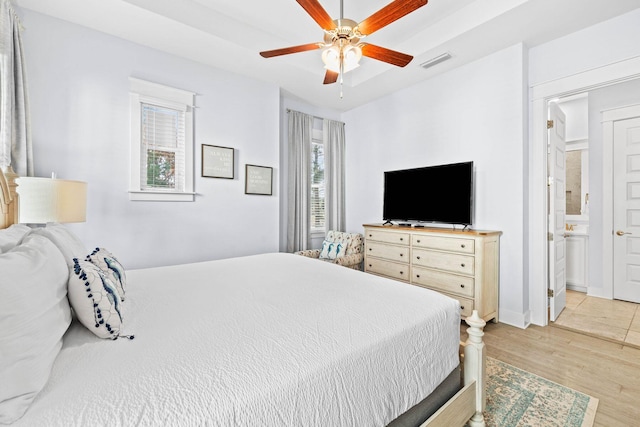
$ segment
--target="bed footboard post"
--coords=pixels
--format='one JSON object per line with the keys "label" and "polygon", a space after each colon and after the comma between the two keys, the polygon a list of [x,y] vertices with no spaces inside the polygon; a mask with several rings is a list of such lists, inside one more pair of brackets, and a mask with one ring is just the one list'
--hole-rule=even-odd
{"label": "bed footboard post", "polygon": [[483,413],[486,401],[486,375],[485,346],[482,337],[484,334],[483,329],[486,323],[483,319],[479,317],[477,311],[473,310],[472,316],[466,318],[465,321],[469,326],[467,330],[468,338],[465,344],[464,353],[464,384],[466,385],[476,380],[476,408],[475,413],[468,423],[469,427],[484,427],[485,423]]}

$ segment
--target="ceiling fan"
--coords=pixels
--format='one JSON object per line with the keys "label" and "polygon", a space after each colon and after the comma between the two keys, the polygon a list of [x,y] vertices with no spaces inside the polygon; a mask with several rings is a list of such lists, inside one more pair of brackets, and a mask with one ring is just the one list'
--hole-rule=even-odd
{"label": "ceiling fan", "polygon": [[324,84],[335,83],[345,73],[358,67],[361,57],[365,56],[397,66],[404,67],[412,60],[413,56],[360,41],[365,37],[427,4],[427,0],[395,0],[359,23],[352,20],[343,18],[343,1],[340,2],[340,19],[333,20],[317,0],[296,0],[305,10],[325,31],[324,42],[312,43],[284,48],[260,52],[261,56],[266,58],[319,49],[324,49],[322,56],[326,71],[324,80]]}

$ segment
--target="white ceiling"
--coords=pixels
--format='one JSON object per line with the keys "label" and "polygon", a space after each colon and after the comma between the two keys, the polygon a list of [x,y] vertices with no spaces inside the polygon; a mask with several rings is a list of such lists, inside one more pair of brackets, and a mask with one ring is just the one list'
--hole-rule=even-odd
{"label": "white ceiling", "polygon": [[[322,41],[323,31],[295,0],[13,0],[18,6],[56,17],[199,62],[276,84],[289,94],[314,105],[345,111],[410,85],[522,41],[531,47],[619,15],[640,7],[640,0],[589,1],[581,0],[430,0],[427,5],[367,37],[367,42],[412,55],[415,59],[403,69],[364,57],[360,67],[345,75],[342,100],[339,84],[323,85],[324,72],[320,51],[312,51],[266,59],[258,55],[260,51]],[[360,22],[392,0],[344,0],[344,17]],[[427,70],[419,66],[424,61],[448,51],[453,58]],[[319,0],[329,15],[338,19],[340,12],[340,0]]]}

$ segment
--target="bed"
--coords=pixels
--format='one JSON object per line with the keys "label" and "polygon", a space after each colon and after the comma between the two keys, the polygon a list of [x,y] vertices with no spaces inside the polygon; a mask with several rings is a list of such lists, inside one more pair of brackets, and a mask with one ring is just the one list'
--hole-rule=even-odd
{"label": "bed", "polygon": [[[73,305],[75,318],[56,312],[63,325],[51,334],[60,334],[47,349],[50,362],[35,379],[40,382],[23,405],[24,413],[10,423],[16,426],[46,425],[77,426],[95,425],[330,426],[419,426],[484,425],[484,366],[483,321],[476,316],[469,317],[469,339],[464,348],[464,369],[460,367],[459,308],[456,301],[432,291],[292,254],[275,253],[182,265],[126,271],[126,299],[118,301],[122,322],[112,323],[110,334],[102,338],[78,320],[83,310]],[[48,240],[46,230],[25,231],[13,249],[5,242],[0,258],[16,256],[16,252],[40,251],[45,245],[52,254],[41,255],[53,265],[49,274],[60,284],[69,280],[68,299],[73,303],[71,281],[80,266],[69,261],[69,248],[56,245],[55,237]],[[10,236],[16,220],[15,174],[0,174],[0,229]],[[10,339],[17,339],[0,332],[0,356],[11,358]],[[0,382],[16,383],[15,372],[0,368]],[[5,405],[12,405],[5,392],[0,390],[0,423]],[[61,306],[68,305],[64,286],[54,295]],[[7,320],[0,313],[0,323]]]}

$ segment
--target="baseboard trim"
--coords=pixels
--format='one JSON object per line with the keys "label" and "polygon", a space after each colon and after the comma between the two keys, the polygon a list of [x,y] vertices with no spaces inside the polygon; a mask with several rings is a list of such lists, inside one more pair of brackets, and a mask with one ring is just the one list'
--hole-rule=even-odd
{"label": "baseboard trim", "polygon": [[499,310],[499,322],[507,324],[511,326],[517,327],[521,329],[526,329],[531,323],[531,313],[529,309],[523,313],[519,313],[501,308]]}

